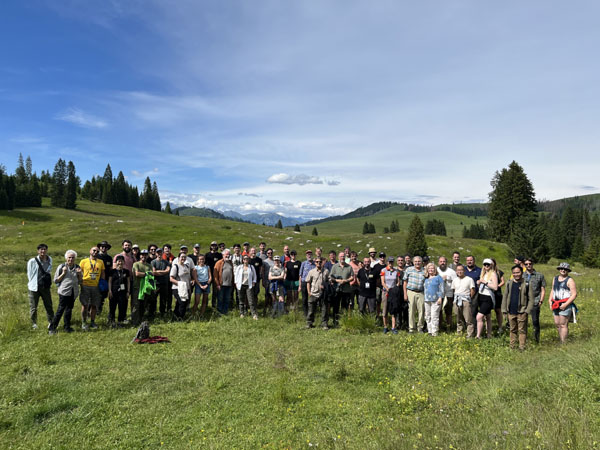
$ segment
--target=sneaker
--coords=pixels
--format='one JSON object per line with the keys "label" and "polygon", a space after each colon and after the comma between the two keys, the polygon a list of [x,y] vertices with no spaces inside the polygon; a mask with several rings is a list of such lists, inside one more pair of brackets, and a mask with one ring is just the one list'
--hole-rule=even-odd
{"label": "sneaker", "polygon": [[89,330],[89,326],[88,326],[87,322],[83,322],[82,325],[82,330],[87,331]]}
{"label": "sneaker", "polygon": [[391,330],[393,334],[398,334],[398,330],[396,328],[392,328],[392,330]]}
{"label": "sneaker", "polygon": [[35,323],[32,324],[32,329],[35,330],[39,329],[38,328],[38,325]]}
{"label": "sneaker", "polygon": [[255,313],[253,316],[253,320],[258,320],[258,317]]}
{"label": "sneaker", "polygon": [[384,327],[383,330],[383,334],[387,334],[389,331],[387,327]]}
{"label": "sneaker", "polygon": [[94,323],[96,322],[91,322],[90,327],[92,329],[98,329],[98,326]]}
{"label": "sneaker", "polygon": [[49,328],[48,333],[50,335],[56,335],[57,333],[58,332],[54,329]]}
{"label": "sneaker", "polygon": [[74,332],[74,329],[71,327],[67,327],[69,328],[65,328],[64,330],[66,333],[70,333]]}
{"label": "sneaker", "polygon": [[324,324],[321,328],[324,330],[329,330],[329,326],[325,324],[325,326]]}
{"label": "sneaker", "polygon": [[244,314],[240,314],[240,318],[244,318],[246,316]]}

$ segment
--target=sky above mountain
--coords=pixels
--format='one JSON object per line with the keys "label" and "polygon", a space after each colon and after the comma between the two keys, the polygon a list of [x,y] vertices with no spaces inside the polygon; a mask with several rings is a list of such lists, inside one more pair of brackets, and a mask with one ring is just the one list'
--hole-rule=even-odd
{"label": "sky above mountain", "polygon": [[303,217],[318,217],[343,213],[378,200],[425,203],[486,201],[493,173],[516,159],[530,176],[540,200],[600,192],[597,179],[600,95],[599,28],[600,3],[592,1],[558,2],[553,1],[505,2],[458,1],[441,2],[309,0],[301,2],[265,1],[131,0],[3,1],[0,16],[0,114],[0,161],[12,173],[19,152],[32,157],[34,171],[51,168],[59,157],[73,161],[83,179],[102,173],[107,163],[140,187],[146,175],[157,181],[162,201],[241,212],[274,212]]}

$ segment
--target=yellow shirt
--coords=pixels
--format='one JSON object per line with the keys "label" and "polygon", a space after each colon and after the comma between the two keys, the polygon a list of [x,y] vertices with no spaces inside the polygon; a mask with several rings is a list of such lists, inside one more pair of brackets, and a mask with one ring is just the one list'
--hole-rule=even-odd
{"label": "yellow shirt", "polygon": [[92,261],[90,257],[82,260],[79,264],[81,268],[83,277],[83,286],[91,286],[93,287],[98,286],[99,281],[102,273],[105,269],[103,261],[99,259]]}

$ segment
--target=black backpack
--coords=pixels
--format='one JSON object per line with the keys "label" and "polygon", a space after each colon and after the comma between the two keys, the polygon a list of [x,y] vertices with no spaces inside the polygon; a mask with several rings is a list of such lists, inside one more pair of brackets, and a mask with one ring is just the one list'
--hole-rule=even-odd
{"label": "black backpack", "polygon": [[52,284],[52,279],[50,273],[44,270],[42,265],[38,257],[35,258],[35,259],[37,263],[42,274],[41,280],[38,285],[39,287],[46,288],[50,288]]}
{"label": "black backpack", "polygon": [[143,321],[138,329],[137,333],[132,342],[134,342],[138,340],[147,339],[150,337],[150,329],[149,324],[147,321]]}

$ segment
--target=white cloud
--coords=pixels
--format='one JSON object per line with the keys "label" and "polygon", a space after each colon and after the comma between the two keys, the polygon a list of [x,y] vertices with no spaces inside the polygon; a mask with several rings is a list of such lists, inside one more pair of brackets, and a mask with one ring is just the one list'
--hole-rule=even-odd
{"label": "white cloud", "polygon": [[266,181],[267,183],[291,185],[295,184],[303,186],[309,184],[326,184],[332,186],[340,185],[340,181],[323,179],[319,177],[315,176],[310,176],[305,174],[291,175],[284,173],[279,173],[270,176]]}
{"label": "white cloud", "polygon": [[82,127],[89,128],[97,128],[101,129],[106,127],[109,125],[105,120],[84,112],[80,108],[71,107],[63,112],[56,115],[55,119],[64,121],[69,122]]}

